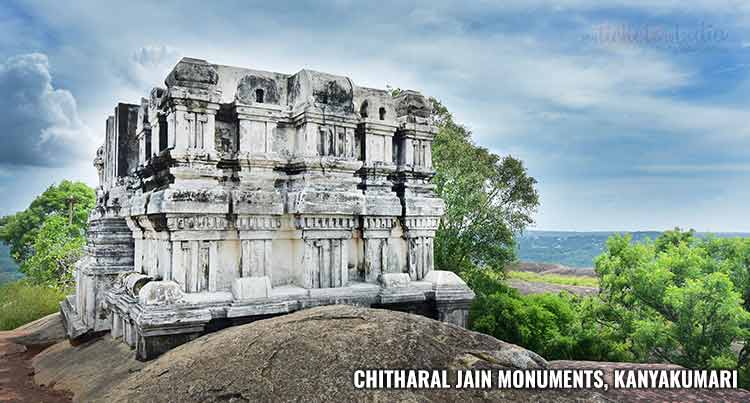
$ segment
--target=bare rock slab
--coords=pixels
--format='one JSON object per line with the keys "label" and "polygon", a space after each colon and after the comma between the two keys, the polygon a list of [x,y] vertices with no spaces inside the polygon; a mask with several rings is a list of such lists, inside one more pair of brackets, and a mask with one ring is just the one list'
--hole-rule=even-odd
{"label": "bare rock slab", "polygon": [[352,383],[354,370],[369,368],[459,369],[478,368],[519,368],[540,369],[549,367],[547,362],[535,353],[488,336],[420,316],[385,310],[336,305],[303,310],[299,312],[232,328],[208,335],[169,351],[114,388],[111,393],[98,400],[112,402],[141,402],[164,401],[184,402],[327,401],[346,402],[355,401],[408,402],[481,401],[602,401],[602,396],[590,391],[547,391],[495,390],[491,391],[419,390],[355,390]]}
{"label": "bare rock slab", "polygon": [[133,373],[138,371],[145,365],[133,358],[132,350],[125,344],[107,337],[102,337],[74,346],[67,341],[62,341],[46,349],[33,358],[32,364],[35,372],[34,381],[40,385],[53,386],[55,390],[63,390],[74,393],[74,401],[83,402],[89,402],[101,397]]}

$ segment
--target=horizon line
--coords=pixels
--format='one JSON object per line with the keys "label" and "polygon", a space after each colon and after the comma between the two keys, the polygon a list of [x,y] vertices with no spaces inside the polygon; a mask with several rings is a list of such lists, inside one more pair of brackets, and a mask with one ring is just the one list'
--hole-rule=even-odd
{"label": "horizon line", "polygon": [[[626,230],[621,229],[617,230],[608,229],[606,230],[599,229],[593,230],[567,229],[551,229],[527,228],[520,232],[553,232],[586,233],[625,233],[648,232],[663,232],[676,229],[672,228],[667,230],[648,229]],[[695,230],[696,233],[712,233],[735,234],[750,234],[750,229],[744,231],[742,230]],[[680,228],[684,231],[689,231],[690,229]]]}

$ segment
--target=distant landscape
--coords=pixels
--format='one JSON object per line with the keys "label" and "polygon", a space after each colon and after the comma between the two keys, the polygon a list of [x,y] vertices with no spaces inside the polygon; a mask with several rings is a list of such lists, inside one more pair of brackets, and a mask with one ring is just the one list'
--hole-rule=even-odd
{"label": "distant landscape", "polygon": [[14,260],[10,257],[10,253],[9,248],[6,244],[0,242],[0,284],[2,284],[19,279],[22,275],[18,270],[18,266]]}
{"label": "distant landscape", "polygon": [[[613,231],[609,232],[538,231],[526,231],[518,240],[518,252],[519,260],[526,262],[557,264],[573,268],[588,268],[593,267],[593,259],[603,251],[607,238],[617,232]],[[18,270],[18,266],[9,254],[9,249],[7,245],[0,243],[0,284],[18,279],[23,276]],[[661,233],[654,231],[632,232],[633,240],[640,241],[646,239],[655,239]],[[715,233],[714,236],[721,237],[750,237],[750,233]],[[709,234],[699,234],[699,236],[706,236]]]}
{"label": "distant landscape", "polygon": [[[603,251],[607,238],[619,232],[614,231],[606,232],[542,231],[526,231],[518,240],[518,258],[523,262],[527,262],[557,264],[574,268],[588,268],[593,267],[593,259]],[[639,241],[647,239],[656,239],[662,232],[652,231],[643,231],[641,232],[631,232],[634,241]],[[750,237],[750,233],[697,233],[701,238],[710,235],[718,237]]]}

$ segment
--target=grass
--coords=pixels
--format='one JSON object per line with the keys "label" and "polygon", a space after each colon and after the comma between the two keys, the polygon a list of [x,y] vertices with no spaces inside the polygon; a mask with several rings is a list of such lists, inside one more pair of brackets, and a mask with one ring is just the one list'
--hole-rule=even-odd
{"label": "grass", "polygon": [[598,287],[598,279],[591,277],[566,275],[548,274],[540,274],[532,272],[512,271],[508,271],[507,276],[508,278],[531,282],[537,282],[562,285],[579,286],[594,287]]}
{"label": "grass", "polygon": [[0,286],[0,330],[11,330],[55,312],[59,311],[59,303],[65,296],[65,292],[52,287],[32,285],[24,281],[11,282]]}

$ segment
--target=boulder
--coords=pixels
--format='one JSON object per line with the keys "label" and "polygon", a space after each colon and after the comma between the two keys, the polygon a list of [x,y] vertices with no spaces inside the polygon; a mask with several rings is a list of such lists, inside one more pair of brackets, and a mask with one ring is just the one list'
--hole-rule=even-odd
{"label": "boulder", "polygon": [[[356,369],[470,369],[474,368],[563,369],[602,369],[611,382],[612,369],[670,369],[671,365],[567,361],[547,362],[535,353],[482,334],[419,316],[394,311],[329,305],[226,329],[197,339],[181,346],[148,363],[135,361],[128,346],[105,336],[73,346],[65,340],[48,348],[33,358],[34,378],[37,384],[72,393],[77,402],[243,402],[250,401],[361,402],[385,402],[576,401],[580,402],[611,401],[750,401],[750,393],[745,390],[612,390],[605,392],[580,390],[354,390],[353,374]],[[23,346],[6,346],[20,349],[14,353],[23,352]],[[4,346],[0,337],[0,357]],[[28,401],[48,401],[33,398]]]}
{"label": "boulder", "polygon": [[46,346],[65,340],[65,330],[62,323],[60,313],[54,313],[22,326],[12,331],[0,332],[0,338],[28,347],[37,346]]}
{"label": "boulder", "polygon": [[141,402],[164,401],[184,402],[327,401],[407,401],[412,402],[455,401],[592,401],[607,400],[593,391],[476,390],[356,390],[353,386],[353,374],[356,369],[388,368],[397,369],[548,368],[547,362],[535,353],[485,335],[416,315],[391,311],[338,305],[315,308],[231,328],[205,336],[169,351],[126,379],[100,400],[110,402]]}
{"label": "boulder", "polygon": [[71,345],[68,341],[58,343],[44,350],[33,358],[32,363],[34,370],[34,381],[39,385],[45,385],[57,391],[71,392],[76,402],[90,402],[100,398],[132,373],[139,371],[145,364],[133,358],[132,350],[125,344],[106,336],[75,345]]}

